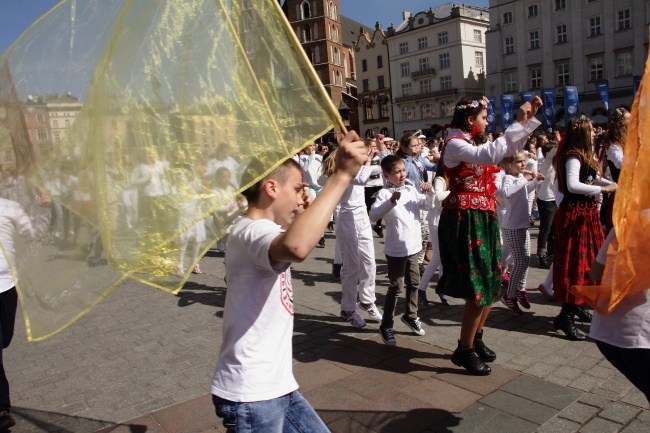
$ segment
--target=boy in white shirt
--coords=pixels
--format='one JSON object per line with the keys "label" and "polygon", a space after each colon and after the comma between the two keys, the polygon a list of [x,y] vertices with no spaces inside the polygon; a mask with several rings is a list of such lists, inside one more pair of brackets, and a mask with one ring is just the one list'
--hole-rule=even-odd
{"label": "boy in white shirt", "polygon": [[[312,203],[306,186],[302,181],[300,166],[291,158],[244,192],[249,205],[246,215],[231,227],[226,253],[226,272],[228,285],[222,329],[222,344],[211,387],[217,416],[222,418],[227,431],[268,432],[288,431],[291,426],[298,431],[321,432],[329,431],[313,409],[297,390],[298,386],[292,373],[293,295],[290,273],[290,263],[303,261],[318,242],[337,203],[367,158],[363,141],[352,131],[341,141],[336,159],[337,169],[320,192],[318,200]],[[248,184],[266,170],[260,160],[254,160],[247,168],[241,183]]]}
{"label": "boy in white shirt", "polygon": [[385,300],[383,317],[380,327],[380,331],[383,341],[389,345],[396,345],[393,329],[393,319],[397,296],[406,288],[406,313],[400,318],[416,335],[425,335],[417,315],[418,289],[420,278],[418,262],[418,254],[422,248],[422,237],[420,229],[420,210],[430,208],[432,203],[431,184],[426,183],[421,187],[426,194],[418,193],[414,186],[406,183],[406,169],[403,159],[394,155],[387,155],[381,162],[382,171],[387,183],[385,187],[379,191],[370,212],[370,221],[376,221],[381,218],[385,219],[386,233],[384,251],[387,259],[389,286]]}

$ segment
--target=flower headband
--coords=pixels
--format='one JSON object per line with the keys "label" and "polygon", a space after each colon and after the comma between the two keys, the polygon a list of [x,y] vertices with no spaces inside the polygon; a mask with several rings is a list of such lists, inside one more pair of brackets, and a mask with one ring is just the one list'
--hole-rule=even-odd
{"label": "flower headband", "polygon": [[577,122],[573,125],[573,129],[576,130],[579,126],[581,124],[586,121],[587,121],[587,117],[585,115],[581,115],[576,121]]}
{"label": "flower headband", "polygon": [[617,118],[622,118],[625,114],[626,112],[627,111],[619,108],[616,108],[612,117]]}
{"label": "flower headband", "polygon": [[482,98],[478,100],[475,100],[470,103],[455,106],[458,111],[465,109],[478,108],[480,105],[487,109],[488,103],[488,99],[485,97]]}

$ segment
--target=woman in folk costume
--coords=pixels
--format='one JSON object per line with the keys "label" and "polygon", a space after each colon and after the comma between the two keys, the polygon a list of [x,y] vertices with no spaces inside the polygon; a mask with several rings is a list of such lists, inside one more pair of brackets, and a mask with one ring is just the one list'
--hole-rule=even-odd
{"label": "woman in folk costume", "polygon": [[601,173],[600,165],[595,158],[592,144],[595,136],[594,130],[590,120],[585,115],[571,119],[566,128],[565,142],[560,144],[554,162],[558,183],[558,190],[565,195],[555,215],[554,226],[554,235],[553,286],[555,299],[563,302],[561,313],[553,320],[555,328],[562,331],[568,339],[576,341],[584,340],[585,336],[576,329],[573,322],[574,316],[581,314],[580,308],[583,302],[568,291],[569,287],[575,285],[583,286],[592,284],[588,274],[589,269],[604,241],[604,236],[598,214],[598,199],[601,193],[605,194],[616,190],[617,184],[600,177]]}
{"label": "woman in folk costume", "polygon": [[513,155],[522,149],[528,137],[540,124],[534,117],[542,103],[539,96],[519,107],[516,121],[506,130],[505,134],[492,142],[486,142],[484,132],[487,125],[487,99],[475,100],[463,97],[457,104],[446,144],[441,154],[444,170],[449,182],[450,195],[445,199],[439,225],[439,239],[443,273],[438,284],[438,293],[466,299],[458,347],[452,356],[452,362],[467,369],[472,375],[489,375],[492,369],[484,363],[495,360],[497,355],[482,342],[483,327],[495,298],[500,295],[501,281],[501,256],[498,224],[494,206],[494,193],[496,189],[493,178],[499,170],[496,166],[504,157]]}

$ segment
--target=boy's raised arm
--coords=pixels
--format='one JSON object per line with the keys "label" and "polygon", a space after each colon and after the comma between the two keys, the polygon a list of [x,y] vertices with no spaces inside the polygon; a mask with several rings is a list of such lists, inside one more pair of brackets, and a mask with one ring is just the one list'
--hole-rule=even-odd
{"label": "boy's raised arm", "polygon": [[300,214],[284,233],[280,235],[272,242],[269,252],[269,256],[272,262],[299,262],[304,260],[319,241],[337,204],[351,181],[357,174],[360,168],[367,160],[367,150],[364,143],[359,137],[355,131],[350,131],[340,142],[335,160],[336,170],[329,178],[315,201],[307,206],[304,212]]}

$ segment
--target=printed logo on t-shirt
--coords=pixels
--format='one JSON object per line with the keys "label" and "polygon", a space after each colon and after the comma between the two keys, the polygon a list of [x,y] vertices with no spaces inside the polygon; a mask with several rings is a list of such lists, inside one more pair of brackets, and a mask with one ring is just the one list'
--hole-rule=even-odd
{"label": "printed logo on t-shirt", "polygon": [[293,293],[291,279],[291,273],[290,268],[283,272],[280,276],[280,281],[281,301],[283,305],[290,315],[294,316]]}

